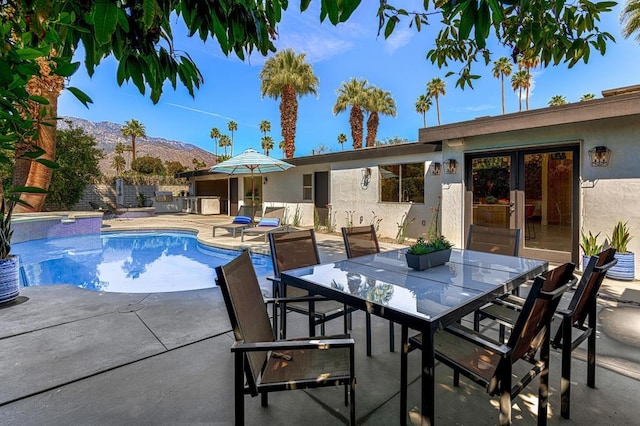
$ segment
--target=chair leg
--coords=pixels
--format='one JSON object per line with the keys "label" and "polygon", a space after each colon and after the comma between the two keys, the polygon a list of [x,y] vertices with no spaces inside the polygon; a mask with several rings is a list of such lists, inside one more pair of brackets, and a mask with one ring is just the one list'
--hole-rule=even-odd
{"label": "chair leg", "polygon": [[570,317],[564,317],[561,324],[562,330],[561,366],[561,416],[566,419],[570,419],[570,404],[571,382],[571,357],[572,335],[572,318]]}
{"label": "chair leg", "polygon": [[475,310],[473,316],[474,314],[474,323],[473,327],[474,331],[478,332],[480,328],[480,322],[482,319],[481,317],[482,315],[479,310]]}
{"label": "chair leg", "polygon": [[367,356],[371,356],[372,349],[371,336],[371,314],[367,312],[366,312],[365,316],[366,328],[366,352]]}
{"label": "chair leg", "polygon": [[511,425],[511,384],[512,374],[511,363],[507,362],[503,367],[502,376],[500,382],[500,399],[499,404],[500,408],[499,417],[499,425],[504,426]]}
{"label": "chair leg", "polygon": [[244,354],[240,351],[235,352],[234,372],[234,385],[235,425],[244,425]]}
{"label": "chair leg", "polygon": [[544,341],[540,350],[540,359],[543,363],[543,368],[540,374],[538,405],[538,420],[537,422],[539,426],[543,426],[547,424],[548,401],[549,385],[549,369],[550,347],[550,325],[548,325],[545,332]]}
{"label": "chair leg", "polygon": [[591,330],[591,333],[588,338],[588,366],[587,385],[592,388],[595,388],[595,381],[596,359],[596,304],[594,298],[588,317],[588,325]]}
{"label": "chair leg", "polygon": [[499,327],[499,340],[497,340],[501,343],[504,343],[505,339],[505,326],[502,324],[500,324]]}
{"label": "chair leg", "polygon": [[453,385],[454,387],[458,387],[459,386],[459,382],[460,376],[458,370],[454,370],[453,374]]}
{"label": "chair leg", "polygon": [[268,407],[268,393],[266,392],[261,392],[261,406],[264,407]]}
{"label": "chair leg", "polygon": [[395,340],[394,323],[391,321],[389,321],[389,338],[390,348],[390,352],[394,352],[395,350]]}

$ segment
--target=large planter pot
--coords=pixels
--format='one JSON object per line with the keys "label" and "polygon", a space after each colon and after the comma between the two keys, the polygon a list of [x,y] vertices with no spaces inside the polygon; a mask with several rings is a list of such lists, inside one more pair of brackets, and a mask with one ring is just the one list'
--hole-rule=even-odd
{"label": "large planter pot", "polygon": [[635,258],[634,253],[630,252],[624,253],[618,253],[616,252],[614,256],[617,260],[617,264],[608,270],[606,276],[613,279],[620,280],[630,281],[634,279],[635,273]]}
{"label": "large planter pot", "polygon": [[9,258],[0,260],[0,304],[10,302],[14,300],[18,297],[19,293],[18,256],[10,256]]}
{"label": "large planter pot", "polygon": [[444,264],[449,260],[451,253],[451,249],[440,251],[422,255],[418,255],[406,253],[405,255],[408,266],[415,270],[423,270],[432,267]]}

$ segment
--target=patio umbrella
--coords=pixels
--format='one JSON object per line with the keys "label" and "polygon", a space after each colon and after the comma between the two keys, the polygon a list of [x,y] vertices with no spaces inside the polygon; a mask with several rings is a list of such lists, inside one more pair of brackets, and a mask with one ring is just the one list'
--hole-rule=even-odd
{"label": "patio umbrella", "polygon": [[252,186],[251,191],[252,197],[251,201],[252,209],[252,221],[255,215],[255,206],[254,202],[255,192],[253,176],[255,172],[261,174],[286,170],[295,166],[285,162],[259,153],[253,149],[249,148],[242,153],[228,160],[215,165],[210,168],[210,172],[217,172],[231,174],[243,174],[250,170],[251,176],[251,182]]}

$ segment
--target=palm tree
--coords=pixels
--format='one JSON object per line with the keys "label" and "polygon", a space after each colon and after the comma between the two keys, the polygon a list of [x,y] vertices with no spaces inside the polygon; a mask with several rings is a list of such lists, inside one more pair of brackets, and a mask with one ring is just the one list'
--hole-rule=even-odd
{"label": "palm tree", "polygon": [[565,96],[561,95],[554,95],[548,103],[549,106],[556,106],[568,104]]}
{"label": "palm tree", "polygon": [[390,92],[381,89],[377,87],[368,87],[364,106],[369,115],[367,122],[367,129],[366,146],[371,147],[375,146],[377,131],[379,124],[379,115],[381,114],[396,117],[396,104]]}
{"label": "palm tree", "polygon": [[591,100],[595,99],[596,97],[597,96],[593,93],[587,93],[583,95],[582,95],[580,99],[580,102]]}
{"label": "palm tree", "polygon": [[112,159],[111,158],[110,166],[114,168],[116,172],[117,175],[121,175],[124,170],[126,166],[126,162],[123,156],[121,155],[114,155]]}
{"label": "palm tree", "polygon": [[262,120],[259,125],[259,130],[264,133],[263,134],[265,137],[268,131],[269,133],[271,130],[271,123],[267,120]]}
{"label": "palm tree", "polygon": [[343,133],[340,133],[337,138],[338,143],[341,145],[342,151],[344,151],[344,144],[347,140],[347,136]]}
{"label": "palm tree", "polygon": [[317,94],[319,81],[310,64],[305,62],[305,54],[297,54],[291,49],[284,49],[266,61],[260,74],[261,84],[261,97],[267,96],[276,100],[281,97],[280,108],[282,135],[285,141],[285,152],[286,158],[292,158],[295,151],[295,138],[297,121],[298,101],[297,97],[309,94]]}
{"label": "palm tree", "polygon": [[231,133],[230,143],[229,146],[231,147],[230,152],[230,156],[233,157],[233,142],[234,132],[237,131],[238,127],[237,123],[235,121],[231,120],[228,124],[228,129]]}
{"label": "palm tree", "polygon": [[232,145],[231,139],[228,135],[224,134],[220,136],[219,141],[219,146],[224,149],[224,154],[226,158],[227,156],[227,147],[233,146]]}
{"label": "palm tree", "polygon": [[216,127],[215,127],[211,129],[210,134],[210,138],[214,139],[215,141],[214,148],[215,146],[215,152],[216,158],[218,154],[217,151],[218,145],[218,141],[221,135],[221,134],[218,128]]}
{"label": "palm tree", "polygon": [[134,119],[125,121],[125,125],[121,129],[122,135],[126,137],[131,137],[132,163],[136,158],[136,150],[135,143],[137,137],[146,138],[145,126],[138,121]]}
{"label": "palm tree", "polygon": [[501,88],[502,110],[502,114],[505,114],[505,95],[504,78],[510,76],[512,71],[512,65],[510,59],[506,57],[502,57],[494,62],[493,74],[495,78],[500,78],[501,82]]}
{"label": "palm tree", "polygon": [[261,142],[262,148],[266,156],[267,155],[268,156],[270,151],[272,150],[274,146],[274,142],[272,137],[268,135],[264,135],[266,136],[263,136]]}
{"label": "palm tree", "polygon": [[522,111],[522,90],[526,87],[528,83],[527,76],[527,71],[522,69],[513,74],[511,78],[511,85],[513,90],[518,91],[519,107],[519,111]]}
{"label": "palm tree", "polygon": [[286,147],[286,143],[285,140],[281,140],[278,146],[278,147],[282,152],[282,157],[284,158],[286,155],[285,151]]}
{"label": "palm tree", "polygon": [[338,95],[336,102],[333,108],[334,115],[340,113],[351,107],[350,116],[349,120],[354,149],[358,149],[362,148],[364,115],[361,108],[365,105],[366,99],[366,90],[367,80],[358,80],[353,78],[342,85],[337,91]]}
{"label": "palm tree", "polygon": [[518,60],[519,66],[526,70],[527,82],[526,86],[524,87],[526,90],[525,96],[526,106],[526,110],[529,110],[529,96],[532,79],[532,75],[530,73],[531,68],[537,67],[540,62],[539,57],[534,57],[527,54],[522,54]]}
{"label": "palm tree", "polygon": [[622,33],[623,37],[628,38],[634,34],[637,41],[640,42],[640,0],[628,0],[622,10],[620,18],[622,25]]}
{"label": "palm tree", "polygon": [[430,97],[435,98],[436,103],[438,124],[439,126],[441,123],[440,119],[439,100],[440,95],[444,96],[446,94],[445,89],[445,81],[439,78],[435,78],[427,83],[427,93]]}
{"label": "palm tree", "polygon": [[422,114],[423,118],[423,127],[427,128],[426,127],[426,114],[432,105],[432,101],[430,97],[425,94],[421,94],[418,98],[415,104],[415,108],[417,113]]}

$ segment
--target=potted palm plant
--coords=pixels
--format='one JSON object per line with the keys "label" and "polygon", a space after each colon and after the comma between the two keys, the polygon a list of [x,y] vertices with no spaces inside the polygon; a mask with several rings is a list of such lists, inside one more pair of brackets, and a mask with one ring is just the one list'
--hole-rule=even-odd
{"label": "potted palm plant", "polygon": [[611,278],[621,280],[633,280],[635,276],[635,257],[633,252],[628,251],[628,244],[631,239],[627,222],[619,221],[614,227],[612,234],[609,238],[609,245],[616,250],[615,257],[618,261],[616,265],[609,269],[606,275]]}
{"label": "potted palm plant", "polygon": [[408,266],[416,270],[423,270],[432,267],[444,264],[449,260],[452,244],[443,236],[439,236],[426,242],[423,237],[418,238],[415,244],[410,246],[405,255]]}
{"label": "potted palm plant", "polygon": [[10,254],[11,246],[11,240],[13,232],[11,222],[13,209],[15,205],[15,200],[2,196],[0,199],[0,304],[11,302],[18,297],[19,291],[18,258]]}
{"label": "potted palm plant", "polygon": [[583,270],[585,269],[590,257],[599,254],[603,248],[603,244],[598,244],[597,239],[600,234],[592,235],[591,230],[586,236],[583,232],[581,235],[581,240],[580,247],[583,253],[582,260],[582,266]]}

